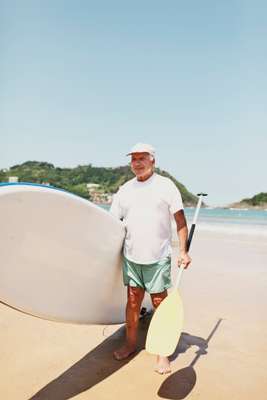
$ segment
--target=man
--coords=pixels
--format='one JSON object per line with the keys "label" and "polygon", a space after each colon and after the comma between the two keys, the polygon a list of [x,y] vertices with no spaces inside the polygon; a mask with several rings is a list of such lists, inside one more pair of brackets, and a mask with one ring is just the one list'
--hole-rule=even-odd
{"label": "man", "polygon": [[[170,179],[159,175],[154,172],[155,164],[155,149],[149,144],[137,143],[128,154],[131,158],[131,168],[136,177],[122,185],[114,197],[111,209],[112,214],[123,221],[126,227],[126,236],[124,244],[124,260],[123,275],[124,283],[127,287],[126,326],[126,342],[123,347],[114,352],[114,357],[118,360],[123,360],[136,351],[137,332],[140,310],[145,291],[149,292],[155,309],[167,295],[167,290],[171,285],[170,271],[171,267],[171,250],[170,246],[171,236],[171,219],[173,214],[176,223],[179,238],[180,254],[178,265],[182,263],[187,267],[191,261],[186,249],[188,231],[183,209],[182,199],[179,191]],[[170,363],[167,357],[157,356],[155,371],[161,374],[170,372]]]}

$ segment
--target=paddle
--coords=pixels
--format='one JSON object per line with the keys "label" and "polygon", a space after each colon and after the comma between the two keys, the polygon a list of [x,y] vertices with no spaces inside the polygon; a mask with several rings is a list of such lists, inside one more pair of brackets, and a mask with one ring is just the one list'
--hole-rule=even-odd
{"label": "paddle", "polygon": [[[151,353],[163,356],[169,356],[174,352],[180,337],[183,324],[183,307],[181,298],[178,291],[178,288],[184,268],[183,263],[179,269],[175,285],[173,291],[164,299],[156,310],[151,321],[148,332],[146,342],[146,350]],[[207,194],[201,193],[198,194],[199,198],[195,212],[187,243],[187,252],[189,250],[195,229],[196,222],[201,205],[202,199]]]}

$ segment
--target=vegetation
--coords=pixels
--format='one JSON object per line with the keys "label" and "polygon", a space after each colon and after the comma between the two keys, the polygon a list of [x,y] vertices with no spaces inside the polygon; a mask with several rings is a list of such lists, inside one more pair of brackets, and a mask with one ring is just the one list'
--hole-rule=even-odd
{"label": "vegetation", "polygon": [[[114,168],[95,167],[91,165],[80,165],[74,168],[62,168],[56,167],[51,163],[35,161],[27,161],[20,165],[14,165],[8,170],[0,170],[0,182],[7,182],[10,176],[17,176],[20,182],[28,182],[42,184],[49,184],[53,186],[67,190],[80,196],[89,199],[89,194],[86,185],[90,183],[100,184],[102,192],[114,194],[120,186],[133,177],[133,175],[129,166],[122,166]],[[186,189],[184,185],[179,182],[168,173],[157,168],[156,172],[171,179],[179,189],[185,205],[190,206],[196,204],[197,198]]]}
{"label": "vegetation", "polygon": [[254,207],[259,207],[264,206],[262,207],[267,207],[267,193],[262,192],[256,195],[251,198],[248,198],[241,200],[240,204],[246,205]]}
{"label": "vegetation", "polygon": [[262,192],[250,198],[246,198],[240,201],[229,205],[228,207],[233,208],[238,208],[245,209],[249,208],[256,209],[266,209],[267,211],[267,193]]}

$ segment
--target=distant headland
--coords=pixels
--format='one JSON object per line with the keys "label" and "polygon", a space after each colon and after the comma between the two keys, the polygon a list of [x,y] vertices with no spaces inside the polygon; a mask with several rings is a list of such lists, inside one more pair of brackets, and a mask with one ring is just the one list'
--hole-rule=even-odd
{"label": "distant headland", "polygon": [[[57,167],[50,163],[37,161],[27,161],[23,163],[15,165],[7,169],[0,170],[0,182],[28,182],[49,185],[64,189],[91,201],[97,204],[111,204],[113,195],[119,188],[123,184],[134,176],[129,166],[121,166],[113,168],[109,167],[96,167],[91,164],[85,165],[79,165],[73,168],[63,167],[65,168]],[[240,201],[227,205],[222,208],[267,210],[267,192],[262,192],[250,198],[246,198]],[[156,172],[171,179],[181,192],[185,207],[192,207],[196,205],[198,199],[195,195],[188,191],[185,186],[166,171],[156,168]],[[204,208],[207,205],[203,204]]]}
{"label": "distant headland", "polygon": [[250,198],[246,198],[238,202],[229,205],[227,208],[242,209],[250,209],[267,210],[267,194],[266,192],[262,192]]}
{"label": "distant headland", "polygon": [[[103,204],[111,204],[113,193],[116,193],[119,187],[134,176],[129,166],[121,166],[114,168],[96,167],[90,164],[86,165],[82,165],[72,168],[63,168],[57,167],[50,163],[37,161],[28,161],[19,165],[15,165],[7,169],[0,170],[0,182],[28,182],[49,185],[64,189],[96,203]],[[185,206],[194,206],[197,202],[197,197],[188,191],[185,186],[167,172],[156,167],[156,172],[171,179],[181,192],[183,200]]]}

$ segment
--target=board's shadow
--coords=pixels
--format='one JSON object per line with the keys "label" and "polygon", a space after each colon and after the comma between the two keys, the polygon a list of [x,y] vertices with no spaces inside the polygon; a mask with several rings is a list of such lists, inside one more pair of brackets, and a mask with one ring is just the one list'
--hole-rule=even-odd
{"label": "board's shadow", "polygon": [[123,361],[116,361],[113,357],[113,351],[123,344],[125,333],[125,326],[119,328],[116,332],[106,339],[103,342],[55,379],[49,383],[28,400],[67,400],[89,389],[102,381],[131,361],[141,350],[145,348],[145,342],[147,331],[151,318],[152,314],[148,314],[140,320],[139,328],[138,349],[134,355]]}

